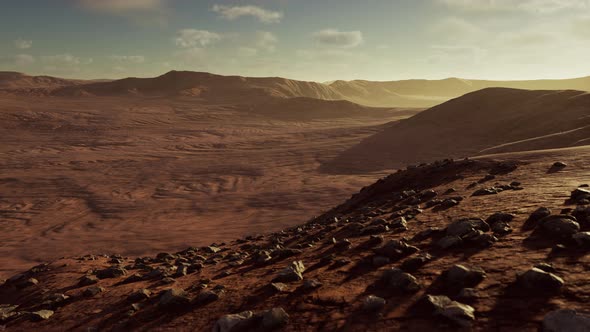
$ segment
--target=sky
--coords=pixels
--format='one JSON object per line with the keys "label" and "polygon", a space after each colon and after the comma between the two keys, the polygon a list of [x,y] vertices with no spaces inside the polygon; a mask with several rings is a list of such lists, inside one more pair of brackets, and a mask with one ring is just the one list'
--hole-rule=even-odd
{"label": "sky", "polygon": [[452,77],[505,80],[578,77],[590,75],[590,0],[241,0],[5,0],[0,3],[0,71],[16,71],[30,74],[89,79],[94,78],[153,77],[172,70],[204,71],[224,75],[259,76],[278,76],[301,80],[320,81],[363,79],[381,81],[418,78],[437,79]]}

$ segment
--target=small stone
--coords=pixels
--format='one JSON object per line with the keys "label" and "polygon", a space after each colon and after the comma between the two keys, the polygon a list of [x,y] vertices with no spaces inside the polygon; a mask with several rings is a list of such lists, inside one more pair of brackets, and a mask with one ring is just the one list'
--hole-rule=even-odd
{"label": "small stone", "polygon": [[542,332],[586,332],[590,331],[590,315],[585,315],[578,313],[574,310],[567,309],[563,309],[550,312],[543,318]]}
{"label": "small stone", "polygon": [[286,291],[288,288],[288,286],[286,284],[282,283],[271,283],[269,287],[272,293],[278,293]]}
{"label": "small stone", "polygon": [[559,161],[555,162],[552,166],[552,167],[557,168],[563,168],[567,166],[567,164],[563,162]]}
{"label": "small stone", "polygon": [[196,297],[195,302],[196,303],[200,305],[203,305],[211,303],[218,300],[220,296],[217,292],[206,290],[204,291],[203,291]]}
{"label": "small stone", "polygon": [[580,232],[573,235],[572,234],[572,239],[575,241],[578,246],[585,248],[590,248],[590,232]]}
{"label": "small stone", "polygon": [[38,284],[40,282],[36,279],[34,278],[30,278],[26,280],[18,283],[17,282],[16,287],[20,289],[30,287]]}
{"label": "small stone", "polygon": [[551,215],[551,210],[545,207],[540,207],[532,213],[526,221],[523,227],[524,230],[529,230],[535,228],[539,220],[540,220]]}
{"label": "small stone", "polygon": [[106,290],[102,287],[98,286],[92,286],[87,288],[83,291],[83,295],[87,297],[91,297],[95,296],[100,293],[104,292]]}
{"label": "small stone", "polygon": [[158,305],[162,307],[169,308],[181,307],[190,304],[190,299],[186,295],[186,293],[183,289],[173,288],[163,291],[159,301]]}
{"label": "small stone", "polygon": [[363,301],[363,310],[367,312],[378,312],[382,310],[386,303],[386,300],[380,297],[372,295],[368,295]]}
{"label": "small stone", "polygon": [[338,251],[344,251],[350,249],[352,245],[350,241],[348,239],[344,239],[340,241],[335,241],[337,240],[333,239],[334,243],[334,249]]}
{"label": "small stone", "polygon": [[140,302],[149,299],[151,295],[151,291],[147,289],[141,289],[135,292],[134,292],[127,297],[128,302]]}
{"label": "small stone", "polygon": [[564,285],[563,279],[557,276],[552,273],[546,272],[537,268],[533,268],[518,276],[518,280],[522,286],[529,290],[533,290],[539,292],[548,291],[550,292],[558,290]]}
{"label": "small stone", "polygon": [[234,331],[234,327],[237,327],[241,323],[245,321],[250,320],[253,316],[253,311],[246,311],[236,314],[232,314],[226,315],[220,318],[215,324],[213,328],[212,332],[230,332]]}
{"label": "small stone", "polygon": [[267,311],[262,315],[262,328],[266,330],[272,330],[280,328],[288,324],[289,319],[289,315],[285,311],[283,308],[274,308]]}
{"label": "small stone", "polygon": [[390,259],[388,257],[377,255],[372,258],[372,265],[376,267],[379,267],[384,266],[390,263]]}
{"label": "small stone", "polygon": [[33,312],[30,315],[32,321],[37,321],[46,320],[53,316],[54,312],[55,311],[49,310],[41,310]]}
{"label": "small stone", "polygon": [[467,218],[465,219],[461,219],[454,222],[449,225],[446,230],[447,235],[452,236],[457,236],[462,237],[468,234],[474,230],[479,230],[483,232],[486,232],[490,230],[489,226],[486,222],[481,219],[475,218]]}
{"label": "small stone", "polygon": [[568,215],[552,215],[554,216],[549,216],[542,219],[538,221],[538,226],[547,236],[559,238],[566,238],[570,237],[580,231],[580,226],[575,217]]}
{"label": "small stone", "polygon": [[113,266],[102,270],[97,271],[96,275],[99,279],[114,278],[120,277],[126,275],[127,273],[126,269],[117,266]]}
{"label": "small stone", "polygon": [[427,263],[432,260],[433,257],[429,254],[428,253],[424,253],[408,259],[403,262],[402,263],[400,267],[403,270],[407,272],[414,272]]}
{"label": "small stone", "polygon": [[474,308],[468,305],[464,304],[454,301],[453,301],[448,305],[446,305],[443,309],[438,311],[437,314],[448,319],[453,322],[460,326],[465,327],[469,327],[475,319]]}
{"label": "small stone", "polygon": [[281,271],[277,277],[272,282],[283,282],[287,283],[292,282],[303,280],[302,274],[305,270],[305,266],[304,266],[302,261],[293,261],[291,265]]}
{"label": "small stone", "polygon": [[321,282],[316,279],[309,279],[305,280],[303,285],[303,289],[307,291],[316,289],[322,287],[323,285]]}
{"label": "small stone", "polygon": [[458,300],[466,302],[472,302],[480,298],[480,295],[478,290],[474,288],[464,288],[458,293],[457,298]]}
{"label": "small stone", "polygon": [[394,268],[385,271],[381,277],[380,281],[383,286],[388,289],[396,292],[413,293],[419,290],[421,286],[416,278],[410,274],[405,272],[400,269]]}
{"label": "small stone", "polygon": [[435,245],[439,248],[444,250],[459,246],[463,243],[463,240],[458,236],[446,236],[437,241]]}
{"label": "small stone", "polygon": [[481,282],[487,276],[484,270],[478,267],[467,267],[463,265],[457,264],[452,267],[448,270],[444,272],[444,279],[448,287],[457,288],[473,287]]}
{"label": "small stone", "polygon": [[92,275],[86,275],[81,278],[80,279],[78,283],[79,286],[87,286],[92,285],[98,283],[99,279],[96,276]]}

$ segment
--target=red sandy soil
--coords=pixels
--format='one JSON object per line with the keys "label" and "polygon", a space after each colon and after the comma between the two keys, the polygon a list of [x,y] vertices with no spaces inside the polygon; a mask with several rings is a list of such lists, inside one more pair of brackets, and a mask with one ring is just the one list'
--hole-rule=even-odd
{"label": "red sandy soil", "polygon": [[300,223],[341,201],[362,186],[371,183],[383,173],[355,176],[323,175],[317,169],[321,162],[352,146],[380,129],[380,124],[415,114],[417,110],[371,109],[345,102],[304,99],[266,99],[263,104],[226,104],[204,103],[189,97],[171,99],[126,97],[74,98],[4,96],[0,105],[0,126],[2,133],[0,154],[0,278],[30,267],[42,261],[91,252],[117,252],[127,255],[142,255],[164,250],[176,250],[191,245],[201,245],[263,231],[272,231]]}
{"label": "red sandy soil", "polygon": [[[34,310],[46,295],[57,292],[72,296],[47,321],[30,322],[25,316],[7,323],[8,331],[112,330],[209,331],[222,315],[249,310],[264,310],[276,307],[283,307],[291,318],[283,331],[456,331],[461,329],[447,322],[422,313],[414,306],[424,294],[441,294],[436,282],[443,271],[458,263],[482,267],[488,275],[477,287],[481,296],[472,303],[476,317],[471,330],[478,331],[537,331],[545,314],[559,308],[575,309],[581,312],[588,309],[590,286],[587,270],[590,263],[588,252],[574,249],[552,252],[552,247],[557,241],[531,239],[531,231],[522,229],[526,219],[538,207],[545,206],[557,213],[563,208],[574,207],[567,202],[571,191],[588,181],[590,147],[496,155],[477,160],[428,165],[396,173],[363,190],[352,199],[304,225],[256,238],[227,243],[219,254],[210,254],[202,249],[194,249],[208,260],[217,257],[218,263],[204,266],[201,271],[177,278],[174,285],[162,285],[158,281],[148,280],[121,285],[116,284],[127,276],[100,280],[98,284],[106,290],[90,298],[79,295],[86,287],[76,286],[80,278],[93,270],[110,267],[109,258],[99,256],[96,260],[62,259],[51,262],[49,266],[26,276],[38,279],[39,284],[18,290],[10,282],[0,288],[0,302],[20,305],[20,311]],[[408,222],[408,230],[403,232],[387,231],[381,234],[385,240],[404,239],[424,252],[429,252],[436,257],[413,274],[423,287],[416,293],[404,295],[389,294],[372,286],[386,269],[400,266],[402,258],[378,268],[362,263],[364,258],[371,256],[372,251],[364,246],[369,237],[351,229],[344,220],[351,218],[359,220],[364,228],[377,218],[389,219],[392,212],[402,208],[402,214],[410,210],[395,196],[405,190],[422,191],[433,188],[441,198],[460,195],[465,199],[458,205],[446,210],[426,209]],[[447,250],[436,250],[430,240],[410,240],[418,233],[430,227],[444,227],[459,217],[486,218],[497,211],[514,214],[512,233],[498,237],[497,242],[486,248],[461,247]],[[565,280],[565,285],[559,293],[549,295],[540,290],[535,293],[522,293],[515,284],[516,274],[542,262],[551,263],[557,274]],[[186,304],[170,313],[157,305],[159,292],[174,287],[186,290],[191,301],[203,291],[197,286],[202,279],[209,279],[207,290],[219,285],[226,287],[219,300],[206,304]],[[262,291],[283,267],[293,260],[301,260],[307,268],[303,275],[305,279],[317,279],[323,283],[321,287],[308,293],[298,289],[302,282],[289,283],[286,291],[272,295]],[[250,260],[257,248],[279,248],[301,248],[301,252],[287,258],[276,257],[266,264],[256,264]],[[125,297],[139,288],[149,288],[154,294],[139,311],[128,315],[130,304]],[[387,303],[378,316],[364,313],[361,309],[363,299],[370,294],[386,297]],[[508,190],[492,196],[471,196],[475,190],[519,180],[523,190]],[[316,264],[330,253],[350,260],[349,264],[342,266]],[[331,243],[332,238],[339,240],[349,238],[352,244],[351,249],[338,252]],[[234,267],[228,266],[228,258],[237,253],[246,259],[243,265]],[[158,229],[163,234],[178,234],[175,223]],[[495,178],[468,188],[470,184],[480,180],[491,172],[498,174]],[[555,161],[565,162],[568,166],[558,171],[550,170]],[[128,257],[121,263],[132,268],[134,257]],[[442,194],[450,188],[457,189],[453,194]],[[518,165],[515,171],[505,165]],[[116,252],[118,248],[114,247],[107,252]]]}
{"label": "red sandy soil", "polygon": [[490,88],[468,94],[427,110],[411,118],[394,124],[341,154],[334,160],[324,166],[327,170],[345,172],[362,172],[390,169],[451,157],[456,158],[495,153],[540,150],[586,145],[590,137],[590,118],[587,113],[590,108],[590,93],[570,90],[564,91],[523,90],[500,88]]}

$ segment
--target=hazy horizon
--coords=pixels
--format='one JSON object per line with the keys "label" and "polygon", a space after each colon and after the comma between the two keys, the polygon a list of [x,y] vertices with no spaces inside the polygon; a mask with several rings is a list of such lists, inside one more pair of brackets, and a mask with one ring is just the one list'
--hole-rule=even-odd
{"label": "hazy horizon", "polygon": [[496,1],[482,0],[372,1],[370,5],[348,0],[305,1],[296,3],[288,0],[217,1],[151,0],[115,1],[61,0],[48,3],[27,0],[2,6],[3,19],[0,23],[0,70],[23,72],[29,74],[88,79],[156,76],[174,69],[256,77],[285,77],[300,80],[321,82],[358,79],[376,81],[412,79],[441,79],[455,77],[467,79],[504,80],[559,79],[585,76],[590,70],[588,42],[590,38],[590,1],[582,0],[500,0]]}

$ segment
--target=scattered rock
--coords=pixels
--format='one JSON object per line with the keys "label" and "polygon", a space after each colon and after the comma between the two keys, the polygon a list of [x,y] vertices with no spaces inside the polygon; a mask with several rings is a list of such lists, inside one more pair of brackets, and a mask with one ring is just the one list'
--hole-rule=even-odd
{"label": "scattered rock", "polygon": [[566,163],[559,161],[555,162],[552,166],[554,168],[564,168],[568,165]]}
{"label": "scattered rock", "polygon": [[465,218],[456,221],[452,223],[447,227],[446,232],[448,236],[456,236],[463,237],[471,232],[475,230],[479,230],[483,232],[486,232],[490,230],[490,226],[486,222],[481,219],[475,218]]}
{"label": "scattered rock", "polygon": [[212,332],[230,332],[234,331],[234,327],[238,326],[239,324],[252,318],[254,313],[251,311],[245,311],[237,314],[232,314],[226,315],[220,318],[215,324],[213,328]]}
{"label": "scattered rock", "polygon": [[262,315],[262,328],[265,330],[274,330],[282,327],[288,324],[289,319],[289,315],[285,311],[283,308],[274,308],[267,311]]}
{"label": "scattered rock", "polygon": [[100,279],[115,278],[123,276],[127,274],[127,270],[123,268],[118,266],[113,266],[111,267],[97,271],[96,276]]}
{"label": "scattered rock", "polygon": [[590,199],[590,190],[583,188],[577,188],[577,189],[571,192],[570,199],[573,202],[579,204],[583,201]]}
{"label": "scattered rock", "polygon": [[54,313],[54,311],[50,310],[41,310],[33,312],[30,315],[31,320],[34,321],[40,321],[49,319]]}
{"label": "scattered rock", "polygon": [[135,292],[134,292],[127,297],[128,302],[140,302],[148,299],[151,297],[151,293],[152,292],[147,289],[141,289]]}
{"label": "scattered rock", "polygon": [[305,271],[305,267],[302,261],[293,261],[290,266],[281,271],[275,279],[273,279],[273,282],[282,282],[286,283],[298,281],[303,280],[302,273]]}
{"label": "scattered rock", "polygon": [[577,313],[576,310],[564,309],[549,312],[544,318],[542,328],[543,332],[586,332],[590,331],[590,315],[585,315]]}
{"label": "scattered rock", "polygon": [[92,286],[85,289],[82,294],[87,297],[91,297],[95,296],[100,293],[104,292],[106,290],[102,287],[98,286]]}
{"label": "scattered rock", "polygon": [[303,290],[308,291],[316,289],[322,287],[323,285],[321,282],[316,279],[307,279],[306,281],[305,279],[303,286]]}
{"label": "scattered rock", "polygon": [[580,232],[573,235],[572,234],[572,238],[576,243],[577,245],[584,248],[589,248],[590,250],[590,232]]}
{"label": "scattered rock", "polygon": [[531,214],[525,223],[523,227],[524,230],[530,230],[536,227],[538,221],[546,217],[551,215],[551,210],[545,207],[540,207]]}
{"label": "scattered rock", "polygon": [[580,226],[577,221],[575,217],[568,215],[551,215],[553,216],[548,216],[538,221],[538,228],[544,233],[548,236],[558,238],[569,238],[580,230]]}
{"label": "scattered rock", "polygon": [[472,302],[480,298],[480,295],[478,290],[474,288],[465,288],[461,289],[456,298],[461,301],[466,302]]}
{"label": "scattered rock", "polygon": [[196,297],[195,302],[196,304],[203,305],[211,303],[217,301],[220,297],[220,293],[212,291],[206,290],[204,291],[203,291]]}
{"label": "scattered rock", "polygon": [[186,293],[183,289],[173,288],[163,291],[161,296],[158,302],[158,305],[165,308],[172,308],[181,307],[190,304],[190,299],[186,295]]}
{"label": "scattered rock", "polygon": [[288,286],[286,284],[277,282],[278,283],[271,283],[269,286],[270,291],[274,294],[286,291],[288,288]]}
{"label": "scattered rock", "polygon": [[379,267],[387,265],[391,262],[389,258],[384,256],[376,255],[378,256],[373,256],[372,261],[372,265],[376,267]]}
{"label": "scattered rock", "polygon": [[563,279],[557,276],[552,273],[546,272],[540,269],[536,268],[532,268],[518,276],[518,280],[521,285],[525,288],[529,290],[533,290],[536,292],[543,292],[547,291],[552,292],[560,289],[564,284]]}
{"label": "scattered rock", "polygon": [[372,295],[368,295],[363,301],[363,310],[367,312],[378,312],[382,310],[386,303],[386,300],[380,297]]}
{"label": "scattered rock", "polygon": [[421,286],[416,278],[410,274],[405,272],[400,269],[395,268],[391,268],[384,272],[380,279],[380,283],[387,289],[396,292],[409,293],[413,293],[419,290]]}
{"label": "scattered rock", "polygon": [[381,247],[375,249],[374,252],[379,255],[391,258],[398,258],[404,256],[410,255],[420,250],[416,247],[408,245],[405,241],[401,240],[391,240]]}
{"label": "scattered rock", "polygon": [[425,311],[437,316],[443,317],[456,324],[463,327],[469,327],[475,319],[474,310],[471,306],[459,302],[453,301],[446,296],[441,295],[439,296],[427,295],[419,302],[419,306],[423,308]]}
{"label": "scattered rock", "polygon": [[459,236],[455,236],[453,235],[451,236],[446,236],[437,241],[435,245],[439,248],[444,250],[459,246],[463,243],[463,241]]}
{"label": "scattered rock", "polygon": [[79,286],[87,286],[92,285],[98,283],[99,280],[98,277],[97,277],[93,275],[86,275],[81,278],[80,279],[78,283]]}
{"label": "scattered rock", "polygon": [[478,267],[467,267],[463,265],[457,264],[452,267],[448,270],[443,273],[445,283],[448,287],[460,289],[460,288],[471,287],[475,286],[481,282],[487,276],[484,270]]}
{"label": "scattered rock", "polygon": [[28,279],[17,283],[16,286],[17,288],[21,289],[33,286],[38,284],[39,282],[37,279],[33,278],[28,278]]}
{"label": "scattered rock", "polygon": [[406,260],[401,264],[400,268],[405,271],[408,272],[412,272],[416,271],[427,263],[432,260],[433,257],[429,254],[427,253],[423,253],[425,254],[420,254],[415,257],[410,258]]}

